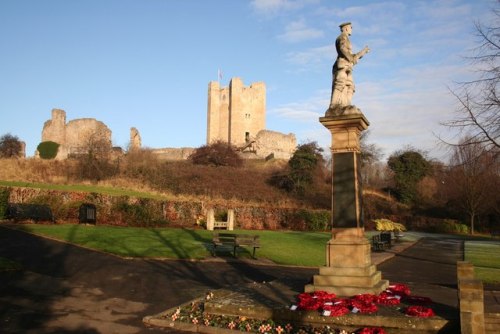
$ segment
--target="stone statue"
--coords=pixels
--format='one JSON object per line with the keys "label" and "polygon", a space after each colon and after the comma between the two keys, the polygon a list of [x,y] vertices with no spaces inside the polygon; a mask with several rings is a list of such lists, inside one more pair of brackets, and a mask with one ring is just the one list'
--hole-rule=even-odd
{"label": "stone statue", "polygon": [[326,116],[332,116],[361,113],[358,108],[350,104],[355,88],[352,73],[354,65],[367,53],[371,50],[366,46],[359,52],[355,54],[352,53],[352,46],[349,37],[352,33],[352,26],[350,22],[340,24],[341,33],[337,38],[335,43],[336,49],[338,55],[332,69],[333,80],[332,81],[332,89],[330,105],[326,113]]}

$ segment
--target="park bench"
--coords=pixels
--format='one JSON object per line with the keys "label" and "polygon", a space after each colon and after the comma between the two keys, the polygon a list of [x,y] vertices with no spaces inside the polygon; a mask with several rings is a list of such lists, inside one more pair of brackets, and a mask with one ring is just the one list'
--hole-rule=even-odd
{"label": "park bench", "polygon": [[490,234],[491,234],[492,237],[496,237],[500,236],[500,229],[496,230],[491,230]]}
{"label": "park bench", "polygon": [[386,249],[387,248],[391,248],[392,244],[391,243],[391,233],[389,232],[380,232],[382,233],[372,236],[372,249],[376,251],[382,251]]}
{"label": "park bench", "polygon": [[228,228],[228,222],[226,221],[214,221],[213,226],[214,229],[223,229],[227,230]]}
{"label": "park bench", "polygon": [[236,257],[237,248],[245,246],[249,247],[253,247],[253,251],[252,255],[255,259],[255,254],[256,248],[260,248],[260,241],[258,235],[235,234],[229,233],[214,233],[212,242],[213,244],[213,256],[215,256],[217,247],[232,247],[234,256]]}
{"label": "park bench", "polygon": [[9,203],[7,209],[6,217],[13,220],[16,222],[22,221],[31,220],[37,223],[40,222],[49,222],[54,223],[55,221],[51,208],[47,205],[39,204],[17,203]]}
{"label": "park bench", "polygon": [[394,236],[396,240],[396,242],[399,242],[401,238],[402,239],[404,237],[404,233],[403,235],[402,231],[394,231]]}

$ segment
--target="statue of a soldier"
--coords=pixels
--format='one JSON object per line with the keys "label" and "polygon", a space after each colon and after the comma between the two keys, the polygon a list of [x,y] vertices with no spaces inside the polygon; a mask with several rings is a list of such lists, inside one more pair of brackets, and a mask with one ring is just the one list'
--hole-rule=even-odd
{"label": "statue of a soldier", "polygon": [[341,33],[337,38],[335,43],[336,49],[338,55],[332,69],[332,76],[333,74],[331,99],[329,108],[326,113],[326,116],[333,116],[338,115],[360,113],[360,112],[355,106],[351,105],[352,98],[355,88],[352,73],[354,65],[367,53],[371,50],[366,46],[359,52],[355,54],[352,53],[352,46],[349,37],[352,33],[352,26],[350,22],[340,24]]}

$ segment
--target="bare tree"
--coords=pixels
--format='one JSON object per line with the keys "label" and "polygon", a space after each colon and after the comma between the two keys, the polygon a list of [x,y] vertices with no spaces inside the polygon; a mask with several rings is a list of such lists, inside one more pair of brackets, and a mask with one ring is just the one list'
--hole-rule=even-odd
{"label": "bare tree", "polygon": [[373,143],[368,143],[368,137],[371,131],[363,131],[360,137],[361,155],[361,168],[362,178],[365,185],[370,187],[379,186],[383,183],[385,177],[384,169],[385,165],[380,162],[383,156],[382,148]]}
{"label": "bare tree", "polygon": [[112,147],[110,141],[102,131],[96,131],[87,136],[84,146],[75,148],[75,151],[72,155],[76,157],[79,163],[78,168],[79,177],[96,181],[98,181],[114,175],[117,171],[117,166],[114,165],[111,160]]}
{"label": "bare tree", "polygon": [[8,133],[0,137],[0,158],[18,158],[22,155],[23,149],[23,145],[19,138]]}
{"label": "bare tree", "polygon": [[468,216],[471,234],[474,234],[477,217],[481,214],[495,207],[497,190],[495,184],[498,185],[499,174],[498,173],[498,161],[492,152],[485,149],[485,145],[480,143],[474,142],[470,138],[466,138],[454,148],[449,175],[448,189],[451,202],[459,211]]}
{"label": "bare tree", "polygon": [[[469,58],[471,65],[477,68],[476,78],[470,81],[462,82],[456,90],[451,90],[452,94],[456,97],[459,103],[459,107],[456,112],[456,117],[441,124],[451,129],[458,130],[462,138],[466,136],[468,141],[462,141],[460,143],[444,141],[452,145],[470,145],[481,144],[487,149],[498,154],[500,147],[500,97],[497,91],[500,80],[500,9],[493,9],[495,20],[489,25],[485,25],[478,22],[474,25],[480,45],[475,49],[474,55]],[[496,5],[500,5],[499,0]]]}

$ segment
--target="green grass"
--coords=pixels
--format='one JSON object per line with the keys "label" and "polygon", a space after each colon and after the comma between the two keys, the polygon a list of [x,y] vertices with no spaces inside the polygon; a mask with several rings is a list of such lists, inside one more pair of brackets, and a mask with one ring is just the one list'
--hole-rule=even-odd
{"label": "green grass", "polygon": [[166,198],[160,195],[146,192],[141,192],[127,189],[123,189],[114,187],[109,187],[90,185],[76,185],[56,184],[34,183],[30,182],[14,181],[8,181],[0,180],[0,186],[9,187],[21,187],[54,190],[73,192],[91,192],[109,195],[114,196],[126,196],[146,198],[159,199]]}
{"label": "green grass", "polygon": [[497,284],[500,283],[500,242],[496,241],[466,241],[464,246],[465,260],[471,262],[475,267],[475,273],[477,278],[487,283],[493,283]]}
{"label": "green grass", "polygon": [[[75,225],[19,225],[17,228],[30,232],[77,244],[86,247],[122,256],[135,257],[169,258],[182,259],[200,259],[212,256],[211,249],[212,231],[202,230],[167,228],[145,228]],[[256,255],[260,259],[264,258],[279,264],[305,266],[321,266],[325,264],[325,246],[330,237],[330,233],[321,232],[267,231],[242,231],[234,231],[234,233],[248,233],[260,235],[261,248],[257,250]],[[251,249],[247,248],[238,252],[238,257],[250,257]],[[223,250],[217,255],[230,255],[230,248]]]}

